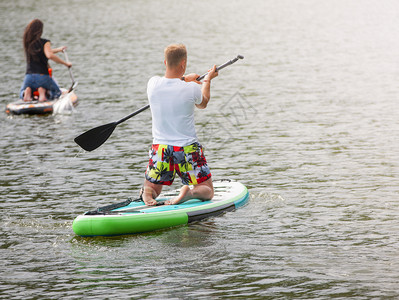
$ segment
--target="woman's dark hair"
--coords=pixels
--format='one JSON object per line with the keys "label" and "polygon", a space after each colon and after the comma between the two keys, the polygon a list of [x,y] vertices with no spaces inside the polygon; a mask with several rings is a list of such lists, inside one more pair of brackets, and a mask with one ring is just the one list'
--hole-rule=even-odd
{"label": "woman's dark hair", "polygon": [[42,34],[43,30],[43,22],[38,19],[34,19],[29,23],[25,29],[23,37],[23,42],[26,58],[29,63],[30,57],[33,57],[41,51],[40,47],[37,46]]}

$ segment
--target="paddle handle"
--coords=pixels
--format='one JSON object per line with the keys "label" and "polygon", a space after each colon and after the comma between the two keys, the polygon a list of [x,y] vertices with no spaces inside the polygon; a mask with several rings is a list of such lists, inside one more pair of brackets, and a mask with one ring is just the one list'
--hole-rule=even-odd
{"label": "paddle handle", "polygon": [[[150,106],[149,104],[145,106],[126,116],[113,124],[115,124],[115,126],[125,121],[149,108]],[[240,59],[241,59],[245,58],[241,55],[237,55],[237,57],[217,67],[216,70],[218,71],[234,63]],[[195,80],[199,81],[202,80],[208,73],[208,72],[200,76]]]}

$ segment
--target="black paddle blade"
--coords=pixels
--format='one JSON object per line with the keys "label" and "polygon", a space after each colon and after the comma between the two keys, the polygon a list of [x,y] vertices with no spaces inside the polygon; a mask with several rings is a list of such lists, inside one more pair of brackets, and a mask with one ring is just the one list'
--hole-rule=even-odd
{"label": "black paddle blade", "polygon": [[102,145],[109,137],[112,133],[117,125],[117,124],[118,123],[115,122],[103,125],[102,125],[95,128],[91,129],[76,137],[74,140],[80,147],[87,151],[92,151],[96,149]]}

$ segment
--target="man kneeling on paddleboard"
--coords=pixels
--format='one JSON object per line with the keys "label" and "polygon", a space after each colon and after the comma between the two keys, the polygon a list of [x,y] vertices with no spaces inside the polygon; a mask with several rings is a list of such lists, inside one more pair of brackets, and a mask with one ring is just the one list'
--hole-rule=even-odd
{"label": "man kneeling on paddleboard", "polygon": [[[181,44],[175,44],[167,47],[164,52],[166,71],[164,77],[155,76],[150,79],[147,86],[147,93],[152,115],[152,127],[153,143],[149,153],[149,162],[146,170],[142,198],[146,205],[156,205],[155,198],[161,193],[163,185],[171,185],[177,172],[184,185],[176,198],[165,202],[165,204],[176,204],[180,202],[195,198],[203,200],[209,200],[213,198],[214,193],[211,175],[202,147],[198,140],[195,129],[194,108],[205,109],[210,99],[210,90],[211,80],[218,75],[215,65],[205,77],[202,84],[198,81],[199,75],[194,73],[184,76],[187,63],[187,51],[185,46]],[[194,185],[190,190],[189,185]]]}

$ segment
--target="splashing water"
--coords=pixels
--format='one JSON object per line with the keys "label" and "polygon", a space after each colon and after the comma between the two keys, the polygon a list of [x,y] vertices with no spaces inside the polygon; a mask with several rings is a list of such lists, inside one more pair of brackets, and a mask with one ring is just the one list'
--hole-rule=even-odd
{"label": "splashing water", "polygon": [[58,101],[55,102],[53,106],[53,115],[59,114],[72,113],[74,110],[74,106],[72,100],[72,93],[68,93],[66,94],[61,96]]}

